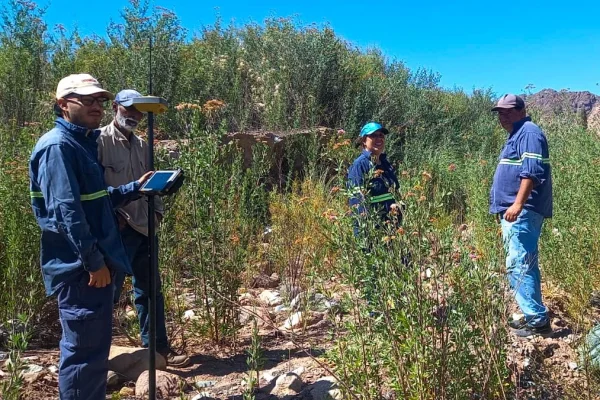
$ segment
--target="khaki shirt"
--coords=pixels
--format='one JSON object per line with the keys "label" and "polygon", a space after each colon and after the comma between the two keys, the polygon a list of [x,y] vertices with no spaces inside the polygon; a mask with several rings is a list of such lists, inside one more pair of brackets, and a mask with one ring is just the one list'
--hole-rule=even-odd
{"label": "khaki shirt", "polygon": [[[129,140],[113,123],[101,128],[101,133],[97,140],[98,146],[98,157],[105,170],[104,177],[107,184],[114,187],[126,184],[139,179],[142,175],[148,171],[147,163],[148,157],[148,144],[132,133]],[[143,197],[117,210],[126,220],[131,227],[143,235],[148,236],[148,204],[147,197]],[[156,195],[155,200],[156,211],[164,215],[164,207],[161,198]]]}

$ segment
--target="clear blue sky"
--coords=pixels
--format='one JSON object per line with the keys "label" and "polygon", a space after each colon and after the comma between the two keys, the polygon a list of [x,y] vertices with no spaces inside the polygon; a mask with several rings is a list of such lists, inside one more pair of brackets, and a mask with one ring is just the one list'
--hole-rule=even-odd
{"label": "clear blue sky", "polygon": [[[301,23],[329,24],[339,36],[362,48],[379,46],[390,59],[402,60],[411,70],[422,67],[441,73],[441,84],[446,87],[460,87],[469,92],[474,88],[492,88],[496,93],[515,92],[521,93],[528,84],[533,84],[537,90],[545,88],[579,90],[587,90],[600,94],[600,9],[600,2],[586,1],[559,2],[555,0],[518,2],[460,1],[332,1],[299,0],[294,2],[267,0],[259,1],[173,0],[155,0],[152,4],[168,8],[177,14],[182,24],[192,34],[204,26],[213,24],[218,14],[226,24],[232,21],[238,26],[248,22],[261,22],[268,17],[295,17]],[[83,35],[95,33],[104,36],[110,20],[121,21],[120,11],[129,4],[127,0],[105,0],[80,2],[72,0],[39,0],[38,5],[47,6],[46,20],[50,29],[60,22],[70,31],[76,24]]]}

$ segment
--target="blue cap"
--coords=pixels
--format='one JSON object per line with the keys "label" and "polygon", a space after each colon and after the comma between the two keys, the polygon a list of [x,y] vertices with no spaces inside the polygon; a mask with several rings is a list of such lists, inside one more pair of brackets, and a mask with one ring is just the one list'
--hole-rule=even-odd
{"label": "blue cap", "polygon": [[123,105],[121,106],[127,107],[131,106],[133,103],[133,99],[141,97],[143,97],[140,93],[134,90],[130,89],[126,89],[119,92],[115,97],[114,101],[118,104]]}
{"label": "blue cap", "polygon": [[386,135],[390,132],[380,124],[376,122],[370,122],[363,126],[363,127],[360,132],[360,137],[364,137],[374,133],[377,131],[380,131]]}

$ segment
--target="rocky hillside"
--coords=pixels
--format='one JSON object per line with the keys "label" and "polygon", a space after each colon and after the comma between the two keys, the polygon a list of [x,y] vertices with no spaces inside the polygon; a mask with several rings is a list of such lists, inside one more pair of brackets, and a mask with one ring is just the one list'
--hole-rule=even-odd
{"label": "rocky hillside", "polygon": [[587,91],[577,92],[573,92],[564,90],[558,91],[551,89],[544,89],[534,94],[524,96],[528,106],[537,108],[544,112],[558,112],[570,109],[575,112],[579,110],[584,110],[587,116],[591,111],[595,105],[600,104],[600,96]]}

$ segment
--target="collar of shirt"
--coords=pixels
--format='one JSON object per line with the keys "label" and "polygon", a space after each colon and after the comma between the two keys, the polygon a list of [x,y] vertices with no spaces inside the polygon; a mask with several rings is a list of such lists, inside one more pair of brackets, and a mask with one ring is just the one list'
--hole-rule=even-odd
{"label": "collar of shirt", "polygon": [[115,138],[116,139],[120,141],[125,143],[127,147],[138,142],[139,139],[135,134],[134,132],[131,132],[129,138],[123,133],[116,124],[114,120],[111,123],[113,129],[108,131],[109,135],[110,134],[112,133]]}
{"label": "collar of shirt", "polygon": [[95,142],[100,134],[100,129],[90,129],[70,123],[63,118],[59,117],[55,120],[55,124],[62,127],[66,131],[75,135],[82,135],[86,138],[93,140]]}
{"label": "collar of shirt", "polygon": [[511,133],[511,136],[519,130],[525,123],[526,122],[531,121],[531,117],[528,116],[518,121],[513,124],[513,129]]}
{"label": "collar of shirt", "polygon": [[[372,152],[369,151],[365,149],[363,149],[361,153],[362,156],[372,161]],[[387,157],[386,153],[381,153],[379,157],[378,163],[376,165],[380,165],[387,161]],[[373,165],[375,165],[376,164],[374,162]]]}

